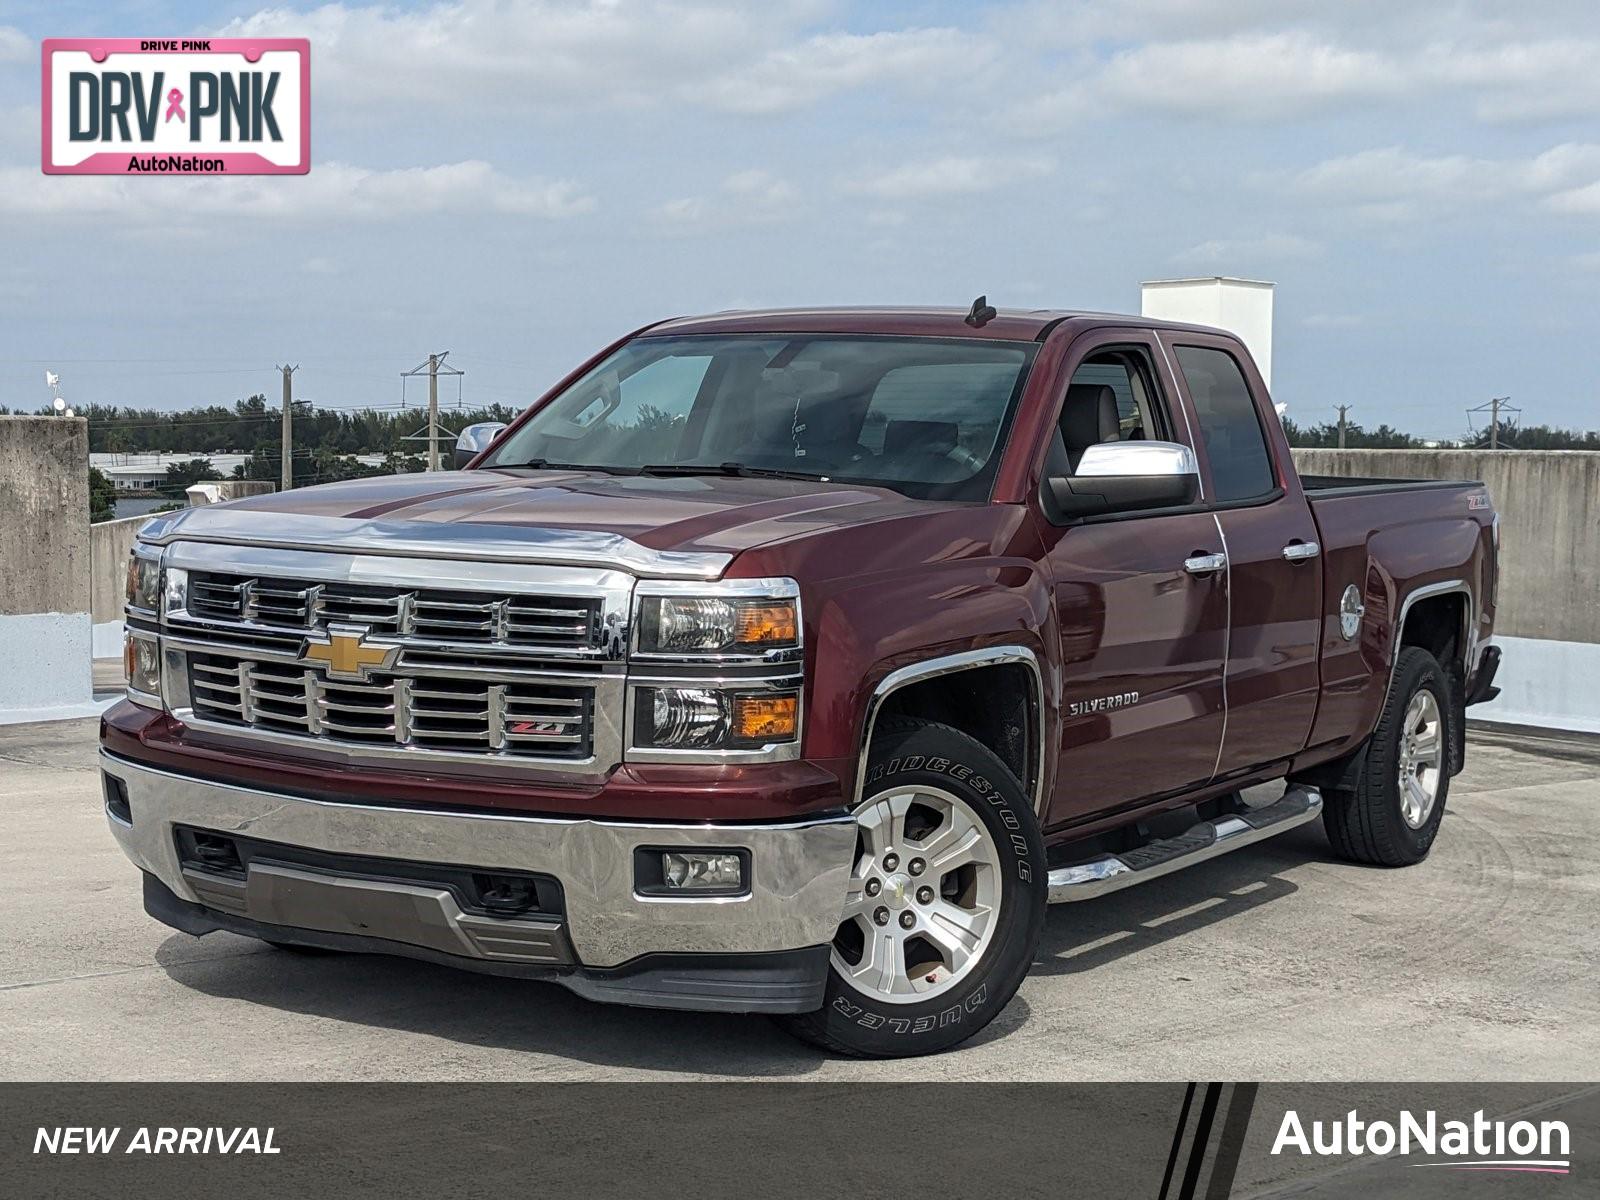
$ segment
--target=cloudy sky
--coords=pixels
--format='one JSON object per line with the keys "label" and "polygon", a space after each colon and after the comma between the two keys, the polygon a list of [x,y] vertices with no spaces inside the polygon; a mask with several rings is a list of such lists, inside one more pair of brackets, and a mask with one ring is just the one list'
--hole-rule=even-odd
{"label": "cloudy sky", "polygon": [[[1528,421],[1594,428],[1600,412],[1600,8],[1590,0],[1429,4],[1374,0],[1026,0],[997,4],[590,0],[258,7],[210,3],[0,0],[0,404],[42,403],[44,367],[59,371],[71,400],[183,407],[277,390],[273,362],[298,362],[297,392],[327,406],[396,405],[400,373],[434,350],[452,350],[468,401],[523,403],[609,338],[656,317],[733,307],[821,303],[965,303],[982,291],[999,305],[1137,310],[1140,279],[1234,273],[1278,281],[1275,396],[1301,421],[1327,420],[1342,401],[1361,422],[1457,437],[1469,406],[1510,393]],[[307,177],[214,180],[46,177],[39,171],[39,39],[48,36],[186,36],[204,34],[308,35],[313,58],[312,171]]]}

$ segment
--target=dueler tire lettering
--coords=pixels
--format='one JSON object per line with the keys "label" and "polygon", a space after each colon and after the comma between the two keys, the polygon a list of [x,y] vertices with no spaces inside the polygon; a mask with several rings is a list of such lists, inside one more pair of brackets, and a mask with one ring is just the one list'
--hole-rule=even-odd
{"label": "dueler tire lettering", "polygon": [[919,782],[961,797],[992,840],[1000,866],[1000,902],[994,935],[974,967],[949,990],[920,1002],[892,1003],[861,991],[836,971],[830,971],[824,1005],[815,1012],[777,1018],[793,1034],[831,1051],[861,1057],[897,1057],[939,1052],[970,1038],[1001,1012],[1019,987],[1033,960],[1045,914],[1045,852],[1037,821],[1024,788],[994,753],[966,734],[938,723],[899,718],[879,723],[862,790],[865,798],[916,787]]}

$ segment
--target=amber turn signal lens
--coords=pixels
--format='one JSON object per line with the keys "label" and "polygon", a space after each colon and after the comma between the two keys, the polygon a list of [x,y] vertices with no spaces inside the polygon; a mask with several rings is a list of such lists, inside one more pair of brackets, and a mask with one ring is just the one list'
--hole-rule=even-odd
{"label": "amber turn signal lens", "polygon": [[745,605],[739,610],[736,635],[737,645],[759,647],[791,645],[798,643],[798,636],[795,605],[790,602]]}
{"label": "amber turn signal lens", "polygon": [[792,739],[796,736],[798,724],[798,697],[797,696],[763,697],[742,696],[735,699],[733,729],[734,735],[743,740],[775,740]]}

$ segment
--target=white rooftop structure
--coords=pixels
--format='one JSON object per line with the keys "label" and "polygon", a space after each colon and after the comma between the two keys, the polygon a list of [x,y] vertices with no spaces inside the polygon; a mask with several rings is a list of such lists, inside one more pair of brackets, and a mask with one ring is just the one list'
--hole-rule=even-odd
{"label": "white rooftop structure", "polygon": [[1268,389],[1272,387],[1272,334],[1274,286],[1272,282],[1221,276],[1149,281],[1141,285],[1141,314],[1151,318],[1217,327],[1233,333],[1242,340],[1253,358]]}

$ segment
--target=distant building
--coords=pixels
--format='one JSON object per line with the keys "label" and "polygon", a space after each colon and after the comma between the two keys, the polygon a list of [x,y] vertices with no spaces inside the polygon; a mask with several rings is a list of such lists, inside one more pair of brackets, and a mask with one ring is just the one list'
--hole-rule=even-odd
{"label": "distant building", "polygon": [[[179,452],[175,453],[90,453],[90,465],[98,470],[110,481],[117,492],[130,493],[155,491],[166,486],[166,470],[169,465],[182,464],[200,458],[207,459],[221,476],[231,477],[235,468],[249,461],[250,455],[236,452]],[[362,463],[371,466],[382,466],[384,455],[354,455]]]}

